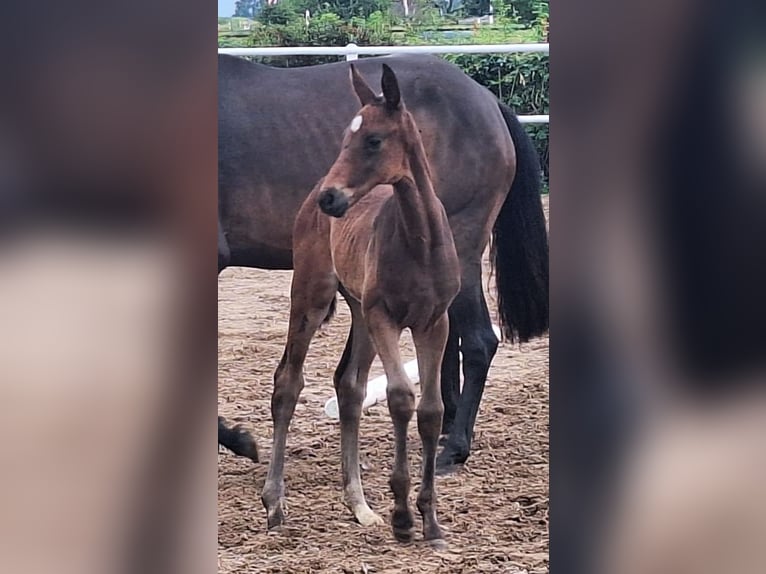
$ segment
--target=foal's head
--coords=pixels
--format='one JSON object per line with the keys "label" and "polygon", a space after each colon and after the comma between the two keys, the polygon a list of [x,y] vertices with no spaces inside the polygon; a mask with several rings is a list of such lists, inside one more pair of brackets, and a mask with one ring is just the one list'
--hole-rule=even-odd
{"label": "foal's head", "polygon": [[320,208],[324,213],[336,217],[342,217],[350,207],[377,185],[396,183],[404,177],[410,175],[409,154],[417,131],[413,120],[402,100],[397,79],[390,67],[384,63],[381,84],[383,93],[377,97],[352,63],[350,69],[351,81],[362,108],[352,120],[345,133],[340,154],[326,176],[318,200]]}

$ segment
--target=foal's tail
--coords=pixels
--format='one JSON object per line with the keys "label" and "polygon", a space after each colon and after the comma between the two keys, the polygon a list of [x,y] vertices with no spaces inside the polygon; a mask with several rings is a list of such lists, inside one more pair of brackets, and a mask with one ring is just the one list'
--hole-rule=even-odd
{"label": "foal's tail", "polygon": [[500,321],[504,336],[511,341],[525,342],[546,332],[549,324],[549,277],[548,240],[541,197],[541,169],[539,159],[530,137],[511,109],[499,102],[500,109],[510,132],[516,151],[516,173],[510,189],[493,228],[491,247],[491,258],[495,273]]}

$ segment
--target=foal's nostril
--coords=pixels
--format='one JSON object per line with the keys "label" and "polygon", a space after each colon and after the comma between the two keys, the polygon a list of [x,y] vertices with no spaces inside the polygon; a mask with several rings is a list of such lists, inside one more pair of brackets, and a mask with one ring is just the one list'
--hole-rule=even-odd
{"label": "foal's nostril", "polygon": [[342,193],[335,188],[326,188],[320,195],[318,201],[318,205],[323,212],[334,217],[341,217],[345,212],[348,206],[348,201]]}
{"label": "foal's nostril", "polygon": [[335,203],[335,189],[327,189],[322,193],[322,197],[319,199],[319,203],[328,207],[332,206],[333,203]]}
{"label": "foal's nostril", "polygon": [[327,189],[322,192],[319,199],[319,203],[320,207],[324,208],[328,208],[332,207],[335,202],[336,197],[335,190],[331,189]]}

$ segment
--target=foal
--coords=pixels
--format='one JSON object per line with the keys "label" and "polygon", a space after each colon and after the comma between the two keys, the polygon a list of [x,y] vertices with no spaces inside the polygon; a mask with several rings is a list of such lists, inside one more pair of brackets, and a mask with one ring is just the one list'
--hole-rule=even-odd
{"label": "foal", "polygon": [[434,484],[435,456],[443,412],[439,381],[441,364],[448,333],[447,309],[460,289],[460,267],[446,213],[433,188],[428,163],[416,123],[402,101],[395,73],[383,64],[382,95],[377,97],[352,64],[350,80],[362,106],[346,131],[339,157],[303,204],[294,227],[294,270],[288,338],[283,357],[276,371],[272,405],[274,425],[274,447],[262,498],[267,510],[269,528],[282,524],[283,468],[287,429],[303,384],[302,368],[309,344],[317,328],[330,315],[338,288],[352,311],[352,329],[334,379],[340,410],[343,483],[345,500],[362,525],[382,524],[382,519],[371,510],[365,500],[360,479],[358,445],[359,421],[370,367],[377,350],[388,378],[387,398],[396,442],[394,468],[389,481],[396,501],[391,521],[396,538],[405,542],[412,540],[413,517],[408,500],[410,481],[407,451],[407,429],[415,409],[415,388],[403,369],[398,342],[404,328],[412,329],[423,393],[417,408],[417,423],[423,446],[422,482],[416,504],[423,518],[424,538],[436,546],[444,546],[442,531],[436,518]]}

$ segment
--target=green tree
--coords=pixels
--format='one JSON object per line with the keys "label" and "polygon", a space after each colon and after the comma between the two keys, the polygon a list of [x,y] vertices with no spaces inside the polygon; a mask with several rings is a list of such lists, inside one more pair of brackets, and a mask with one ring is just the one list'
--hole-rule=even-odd
{"label": "green tree", "polygon": [[264,4],[258,12],[256,17],[258,21],[264,24],[272,26],[282,26],[287,24],[292,21],[296,21],[303,16],[287,1],[271,4]]}

